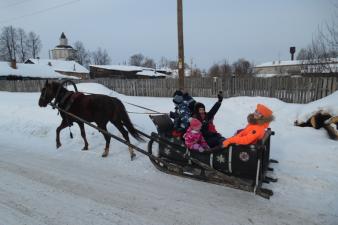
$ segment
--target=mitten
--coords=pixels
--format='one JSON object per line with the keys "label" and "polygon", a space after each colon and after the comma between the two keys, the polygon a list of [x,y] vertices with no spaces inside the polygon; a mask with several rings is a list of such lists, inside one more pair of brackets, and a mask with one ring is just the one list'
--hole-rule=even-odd
{"label": "mitten", "polygon": [[175,112],[170,111],[169,116],[171,117],[169,118],[174,118],[178,117],[178,114]]}
{"label": "mitten", "polygon": [[201,145],[198,149],[199,152],[203,152],[205,150]]}
{"label": "mitten", "polygon": [[223,94],[222,91],[220,91],[217,96],[218,97],[218,101],[221,102],[222,102],[223,98]]}
{"label": "mitten", "polygon": [[228,140],[225,140],[223,143],[223,147],[226,148],[231,144]]}

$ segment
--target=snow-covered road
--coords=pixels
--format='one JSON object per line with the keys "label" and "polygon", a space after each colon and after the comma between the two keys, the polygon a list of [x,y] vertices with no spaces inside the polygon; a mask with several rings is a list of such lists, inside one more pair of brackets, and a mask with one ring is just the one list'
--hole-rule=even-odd
{"label": "snow-covered road", "polygon": [[[111,143],[111,154],[106,158],[100,158],[104,145],[103,137],[96,130],[86,127],[90,151],[80,151],[83,145],[78,127],[73,127],[74,139],[70,139],[68,131],[63,131],[61,138],[63,145],[58,151],[55,147],[55,129],[60,120],[52,109],[42,109],[37,106],[38,94],[10,93],[0,92],[0,100],[6,104],[0,106],[2,120],[0,124],[0,225],[38,225],[42,224],[51,225],[67,224],[71,225],[152,224],[198,225],[213,224],[301,224],[336,225],[338,220],[338,205],[337,201],[338,191],[338,147],[336,142],[327,139],[325,133],[309,128],[299,128],[288,125],[287,114],[296,110],[296,106],[265,98],[240,98],[225,100],[216,120],[226,121],[224,114],[231,115],[234,108],[243,108],[235,112],[238,118],[229,122],[225,130],[218,122],[222,134],[231,132],[241,125],[251,105],[255,106],[255,102],[262,101],[271,106],[277,113],[281,121],[276,121],[272,125],[277,134],[273,139],[272,145],[273,157],[278,158],[281,163],[275,166],[274,174],[280,181],[269,186],[275,193],[271,199],[267,200],[249,193],[220,186],[167,175],[156,170],[145,155],[138,154],[136,160],[130,161],[127,147],[115,141]],[[170,108],[170,99],[154,98],[128,97],[128,101],[141,102],[146,106],[161,111]],[[132,115],[132,121],[139,127],[143,127],[147,133],[155,129],[148,118],[141,115]],[[207,107],[216,100],[203,98]],[[118,136],[117,130],[110,125],[109,130]],[[145,148],[147,143],[137,143],[140,147]],[[293,141],[286,143],[290,137],[297,137]],[[315,142],[312,137],[319,137]]]}

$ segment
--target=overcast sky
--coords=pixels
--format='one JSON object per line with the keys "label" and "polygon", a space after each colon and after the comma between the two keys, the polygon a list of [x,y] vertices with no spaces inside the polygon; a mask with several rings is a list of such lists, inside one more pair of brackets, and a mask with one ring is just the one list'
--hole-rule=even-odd
{"label": "overcast sky", "polygon": [[[94,50],[100,47],[106,49],[112,58],[112,64],[118,64],[128,60],[131,55],[140,53],[157,61],[163,56],[173,60],[177,60],[177,0],[0,0],[0,27],[11,25],[37,33],[42,41],[43,47],[40,58],[48,58],[48,50],[53,48],[58,44],[61,32],[65,32],[71,46],[75,41],[82,41],[88,50]],[[243,57],[256,64],[274,60],[290,60],[289,46],[296,46],[297,50],[309,44],[318,26],[330,21],[334,18],[335,4],[336,0],[183,0],[185,59],[186,63],[190,64],[192,60],[199,68],[207,69],[214,63],[219,63],[226,59],[231,63],[239,58]]]}

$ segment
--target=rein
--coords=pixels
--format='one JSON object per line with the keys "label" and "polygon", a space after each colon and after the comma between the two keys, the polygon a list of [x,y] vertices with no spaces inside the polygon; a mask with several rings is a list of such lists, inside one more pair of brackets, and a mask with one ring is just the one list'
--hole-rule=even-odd
{"label": "rein", "polygon": [[[66,80],[62,82],[61,82],[56,93],[55,98],[53,104],[51,101],[51,104],[53,109],[57,108],[59,112],[57,113],[59,114],[61,110],[60,109],[58,106],[57,101],[58,98],[61,90],[64,84],[66,84],[68,82],[72,84],[74,88],[76,94],[77,92],[78,94],[78,90],[76,84],[71,80]],[[73,133],[72,135],[71,128],[72,124],[70,123],[69,122],[68,117],[66,114],[65,118],[69,126],[70,138],[73,138]],[[63,104],[63,102],[72,94],[67,94],[62,98],[60,103]],[[70,104],[67,108],[66,106],[66,110],[67,112],[70,107]]]}
{"label": "rein", "polygon": [[[166,113],[162,113],[148,108],[141,106],[131,103],[127,102],[123,102],[125,103],[139,108],[147,110],[153,112],[151,113],[137,113],[140,114],[168,114]],[[129,112],[132,113],[136,113],[134,112]]]}
{"label": "rein", "polygon": [[145,113],[139,112],[127,111],[128,113],[135,114],[142,114],[153,115],[166,114],[168,113],[163,113],[149,112],[150,113],[144,112]]}
{"label": "rein", "polygon": [[[146,113],[138,112],[133,112],[127,111],[128,113],[137,114],[146,114],[150,115],[154,114],[158,115],[159,114],[167,114],[169,113],[165,113],[159,112],[155,110],[148,108],[132,103],[131,103],[124,101],[120,100],[124,103],[127,104],[143,109],[150,111],[152,112],[150,113],[144,112]],[[96,94],[94,93],[86,92],[82,92],[82,93],[87,94]]]}
{"label": "rein", "polygon": [[[122,102],[136,107],[150,111],[151,111],[151,113],[147,113],[146,111],[145,113],[139,112],[131,112],[127,111],[128,113],[139,114],[149,114],[147,115],[156,114],[168,114],[166,113],[162,113],[152,109],[141,106],[136,104],[123,101]],[[76,94],[78,91],[76,84],[71,80],[64,80],[60,85],[56,93],[54,103],[53,101],[53,105],[57,105],[57,104],[56,100],[61,90],[61,89],[65,83],[70,82],[73,86]],[[83,92],[81,93],[88,94],[93,94],[95,93]],[[55,108],[54,106],[53,109]]]}

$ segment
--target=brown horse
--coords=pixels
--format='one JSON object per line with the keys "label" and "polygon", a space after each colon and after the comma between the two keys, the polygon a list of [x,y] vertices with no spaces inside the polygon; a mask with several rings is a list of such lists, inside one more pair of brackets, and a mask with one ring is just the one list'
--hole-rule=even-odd
{"label": "brown horse", "polygon": [[[54,99],[58,107],[71,113],[88,122],[95,122],[100,129],[107,131],[106,125],[109,121],[114,124],[116,128],[120,131],[126,141],[130,143],[128,132],[136,139],[142,141],[142,139],[137,131],[132,124],[124,106],[120,100],[116,98],[98,94],[85,95],[80,92],[75,92],[69,91],[59,83],[55,82],[48,83],[48,79],[41,91],[39,102],[39,107],[46,107]],[[60,131],[68,126],[71,126],[75,122],[80,126],[81,134],[85,144],[82,150],[88,150],[88,143],[86,137],[84,126],[84,123],[62,112],[60,112],[62,119],[60,126],[56,130],[56,146],[58,149],[61,145],[60,138]],[[109,135],[103,134],[106,141],[106,145],[102,157],[106,157],[109,152],[109,146],[111,137]],[[136,156],[133,150],[130,146],[129,149],[131,160]]]}

